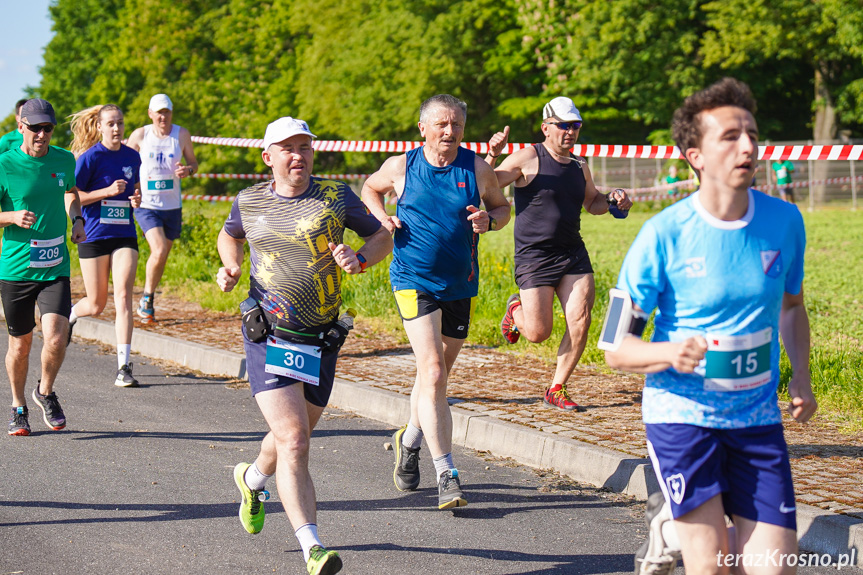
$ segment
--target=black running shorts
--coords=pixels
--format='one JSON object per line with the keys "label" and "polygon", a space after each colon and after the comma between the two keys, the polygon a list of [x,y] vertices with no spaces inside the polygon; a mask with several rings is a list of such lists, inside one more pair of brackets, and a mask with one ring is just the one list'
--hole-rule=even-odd
{"label": "black running shorts", "polygon": [[476,298],[467,298],[450,301],[439,301],[432,296],[424,292],[409,289],[394,291],[397,307],[403,321],[409,321],[432,313],[440,309],[442,313],[441,335],[456,339],[466,339],[475,304]]}
{"label": "black running shorts", "polygon": [[46,281],[6,281],[0,280],[0,295],[6,319],[8,333],[16,338],[29,334],[35,328],[35,305],[38,304],[41,316],[52,313],[68,318],[71,311],[71,294],[69,277],[61,277],[54,280]]}
{"label": "black running shorts", "polygon": [[111,255],[114,251],[125,248],[129,248],[138,251],[137,237],[128,237],[126,238],[111,238],[78,244],[79,259],[84,259],[97,258],[102,256]]}
{"label": "black running shorts", "polygon": [[545,286],[557,287],[565,275],[578,275],[594,273],[586,247],[582,245],[574,250],[559,250],[525,249],[515,255],[515,281],[520,289],[527,289]]}

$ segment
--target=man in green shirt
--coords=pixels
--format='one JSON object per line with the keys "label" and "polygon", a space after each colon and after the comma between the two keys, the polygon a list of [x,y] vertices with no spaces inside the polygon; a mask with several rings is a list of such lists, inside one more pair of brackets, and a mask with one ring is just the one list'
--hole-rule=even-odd
{"label": "man in green shirt", "polygon": [[785,201],[791,203],[795,203],[793,193],[793,188],[791,187],[792,179],[791,173],[794,171],[794,164],[788,160],[780,162],[773,162],[771,166],[774,173],[781,197]]}
{"label": "man in green shirt", "polygon": [[23,436],[30,434],[25,387],[32,341],[36,302],[40,309],[43,337],[41,380],[31,395],[42,411],[44,421],[51,429],[58,430],[65,428],[66,419],[53,388],[56,376],[64,359],[71,306],[69,253],[66,244],[68,217],[72,222],[71,240],[78,244],[86,239],[75,180],[75,158],[69,151],[49,145],[57,121],[51,103],[41,99],[30,99],[22,106],[18,128],[23,138],[21,146],[0,155],[0,227],[3,231],[0,259],[0,293],[9,335],[6,365],[13,398],[9,434]]}
{"label": "man in green shirt", "polygon": [[15,109],[16,129],[15,129],[1,137],[0,138],[0,154],[12,149],[20,147],[23,140],[23,137],[17,128],[17,123],[20,123],[20,117],[21,109],[28,99],[21,99],[16,104]]}

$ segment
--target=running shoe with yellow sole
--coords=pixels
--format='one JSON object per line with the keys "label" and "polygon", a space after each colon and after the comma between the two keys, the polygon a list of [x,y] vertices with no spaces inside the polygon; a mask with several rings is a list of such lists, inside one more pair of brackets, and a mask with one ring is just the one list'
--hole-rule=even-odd
{"label": "running shoe with yellow sole", "polygon": [[246,531],[251,534],[256,534],[260,532],[264,526],[265,516],[263,501],[269,499],[269,492],[265,490],[253,490],[248,487],[244,480],[245,471],[252,465],[247,463],[240,463],[235,466],[233,475],[235,483],[240,491],[242,496],[239,512],[239,517],[242,524]]}
{"label": "running shoe with yellow sole", "polygon": [[420,448],[412,449],[404,446],[402,442],[402,438],[407,426],[407,424],[395,432],[393,436],[393,446],[395,453],[395,467],[393,475],[395,485],[399,491],[408,491],[415,490],[418,486],[420,481],[419,458]]}
{"label": "running shoe with yellow sole", "polygon": [[332,575],[339,572],[342,567],[342,562],[337,551],[328,550],[320,545],[315,545],[310,550],[310,556],[307,562],[307,571],[309,575]]}

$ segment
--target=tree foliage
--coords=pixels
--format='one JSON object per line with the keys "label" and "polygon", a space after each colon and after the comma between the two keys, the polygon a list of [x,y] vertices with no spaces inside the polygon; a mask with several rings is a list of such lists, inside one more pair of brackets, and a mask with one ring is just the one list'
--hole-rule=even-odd
{"label": "tree foliage", "polygon": [[[797,139],[834,134],[838,128],[860,136],[863,119],[863,11],[860,0],[475,0],[57,0],[51,7],[55,36],[46,49],[39,94],[53,102],[59,114],[66,115],[96,103],[116,103],[126,111],[128,130],[148,122],[146,111],[150,95],[164,91],[174,99],[176,121],[197,135],[261,138],[268,122],[284,114],[305,118],[322,139],[417,139],[418,107],[425,98],[445,91],[464,99],[470,106],[465,139],[482,141],[508,123],[513,141],[536,141],[543,103],[560,94],[573,97],[588,122],[580,137],[584,142],[639,143],[660,138],[681,99],[721,76],[732,75],[750,83],[758,99],[761,135],[773,139]],[[203,170],[234,172],[264,171],[258,151],[214,146],[197,146]],[[318,154],[316,171],[362,171],[375,169],[382,158],[369,154]],[[212,192],[243,185],[205,182]]]}

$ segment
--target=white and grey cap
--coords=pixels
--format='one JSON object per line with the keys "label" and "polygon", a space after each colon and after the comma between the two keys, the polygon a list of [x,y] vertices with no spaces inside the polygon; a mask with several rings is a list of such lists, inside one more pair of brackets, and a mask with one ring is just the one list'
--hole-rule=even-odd
{"label": "white and grey cap", "polygon": [[312,138],[317,138],[314,134],[310,132],[308,124],[302,120],[289,117],[283,117],[269,124],[266,130],[262,147],[266,150],[271,144],[281,142],[291,137],[301,134],[307,135]]}
{"label": "white and grey cap", "polygon": [[564,122],[579,121],[583,121],[581,114],[570,98],[560,96],[553,99],[544,106],[543,115],[543,121],[552,118],[558,121]]}

